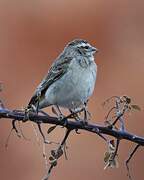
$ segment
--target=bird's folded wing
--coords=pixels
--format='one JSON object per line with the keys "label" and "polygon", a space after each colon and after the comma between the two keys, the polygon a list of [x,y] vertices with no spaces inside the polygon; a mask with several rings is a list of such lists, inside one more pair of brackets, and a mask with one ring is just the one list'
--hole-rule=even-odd
{"label": "bird's folded wing", "polygon": [[72,59],[71,57],[66,57],[62,59],[57,59],[53,64],[45,78],[44,78],[37,88],[28,105],[29,108],[32,105],[34,105],[40,100],[44,97],[45,93],[49,86],[59,79],[60,78],[66,73],[70,63]]}

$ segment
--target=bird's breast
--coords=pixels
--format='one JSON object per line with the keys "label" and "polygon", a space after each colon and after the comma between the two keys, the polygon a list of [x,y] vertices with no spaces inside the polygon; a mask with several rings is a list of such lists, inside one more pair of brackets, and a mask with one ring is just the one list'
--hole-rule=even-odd
{"label": "bird's breast", "polygon": [[62,107],[69,108],[71,109],[74,108],[78,107],[84,103],[92,94],[94,89],[96,77],[97,67],[95,63],[91,64],[92,65],[85,67],[87,68],[82,67],[77,61],[73,61],[70,65],[69,68],[65,74],[58,80],[51,85],[46,93],[47,100],[49,104],[56,104]]}
{"label": "bird's breast", "polygon": [[97,67],[95,63],[94,62],[89,65],[85,66],[86,67],[79,65],[81,64],[77,64],[72,70],[71,80],[75,88],[76,93],[78,94],[80,98],[85,99],[86,99],[90,96],[92,95],[94,89],[96,78]]}

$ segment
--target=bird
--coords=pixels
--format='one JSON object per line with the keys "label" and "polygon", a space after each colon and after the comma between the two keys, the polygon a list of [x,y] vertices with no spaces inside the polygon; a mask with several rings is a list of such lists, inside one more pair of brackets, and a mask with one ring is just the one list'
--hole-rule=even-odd
{"label": "bird", "polygon": [[52,64],[47,74],[38,86],[35,91],[27,106],[27,109],[32,110],[38,112],[44,108],[51,106],[55,106],[59,108],[65,108],[73,112],[82,107],[86,104],[90,97],[93,93],[95,86],[96,79],[97,73],[97,66],[94,59],[94,54],[98,52],[97,48],[89,44],[86,40],[80,39],[74,39],[67,44],[62,52],[55,60]]}

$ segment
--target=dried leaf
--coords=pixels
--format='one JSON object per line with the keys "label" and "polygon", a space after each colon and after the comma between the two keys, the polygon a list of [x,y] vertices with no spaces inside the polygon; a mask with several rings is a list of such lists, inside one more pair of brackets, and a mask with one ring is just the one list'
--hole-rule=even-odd
{"label": "dried leaf", "polygon": [[118,164],[117,155],[115,157],[115,144],[114,140],[111,140],[108,144],[108,150],[105,154],[104,157],[104,161],[106,165],[105,165],[104,169],[107,169],[108,167],[113,168],[118,168]]}
{"label": "dried leaf", "polygon": [[61,148],[57,150],[51,150],[51,154],[54,159],[57,159],[63,155],[63,149]]}
{"label": "dried leaf", "polygon": [[48,130],[47,132],[48,134],[52,132],[57,126],[58,125],[53,125],[55,126],[51,126]]}
{"label": "dried leaf", "polygon": [[116,141],[112,140],[108,143],[108,148],[110,152],[114,152],[115,150],[115,142]]}
{"label": "dried leaf", "polygon": [[114,160],[113,158],[112,160],[111,154],[110,157],[107,162],[104,168],[104,170],[108,168],[118,168],[119,166],[117,158],[117,155]]}
{"label": "dried leaf", "polygon": [[114,153],[106,152],[105,154],[104,161],[106,165],[105,164],[104,170],[108,168],[108,167],[113,168],[118,168],[119,165],[118,164],[117,154],[113,160]]}
{"label": "dried leaf", "polygon": [[127,104],[130,104],[131,102],[131,98],[125,95],[126,96],[122,96],[124,97]]}
{"label": "dried leaf", "polygon": [[55,151],[56,150],[51,150],[51,154],[54,158],[56,153]]}
{"label": "dried leaf", "polygon": [[49,158],[50,161],[53,161],[54,159],[53,155],[52,157],[51,155]]}
{"label": "dried leaf", "polygon": [[57,152],[57,159],[63,155],[63,149],[61,147]]}
{"label": "dried leaf", "polygon": [[137,105],[131,105],[131,108],[138,111],[141,111],[141,108]]}
{"label": "dried leaf", "polygon": [[104,162],[107,163],[109,159],[110,155],[109,151],[108,153],[107,151],[104,156]]}

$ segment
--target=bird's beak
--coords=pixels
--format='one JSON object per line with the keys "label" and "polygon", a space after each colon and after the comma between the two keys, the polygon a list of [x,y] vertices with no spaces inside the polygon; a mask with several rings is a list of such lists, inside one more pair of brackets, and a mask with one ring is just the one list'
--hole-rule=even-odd
{"label": "bird's beak", "polygon": [[99,52],[99,49],[96,48],[96,53]]}
{"label": "bird's beak", "polygon": [[96,53],[99,52],[99,49],[98,49],[94,47],[92,47],[92,52]]}

